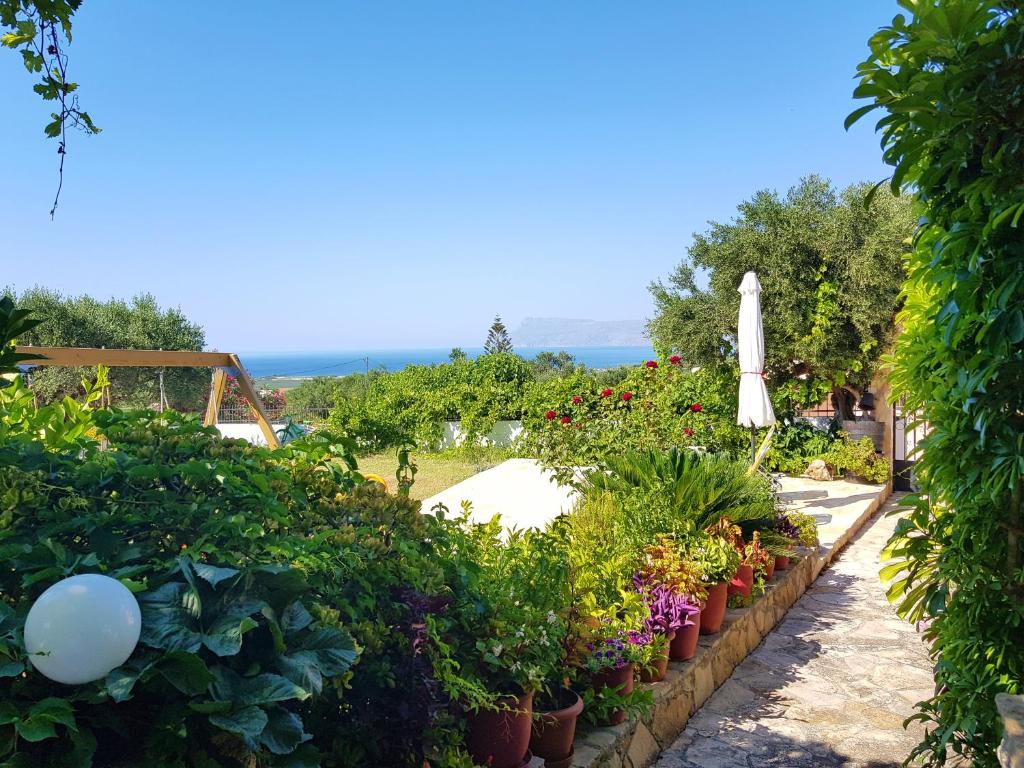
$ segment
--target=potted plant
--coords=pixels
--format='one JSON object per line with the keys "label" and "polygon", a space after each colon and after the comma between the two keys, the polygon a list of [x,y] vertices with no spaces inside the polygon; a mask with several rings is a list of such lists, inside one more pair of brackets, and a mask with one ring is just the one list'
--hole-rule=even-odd
{"label": "potted plant", "polygon": [[592,641],[586,645],[589,652],[583,667],[589,675],[591,691],[599,698],[607,700],[607,694],[612,694],[613,705],[608,712],[598,719],[599,725],[615,725],[625,721],[627,714],[627,707],[614,705],[614,698],[625,698],[634,691],[635,664],[649,654],[645,647],[650,641],[650,636],[633,631],[633,634],[608,622],[596,634]]}
{"label": "potted plant", "polygon": [[688,559],[692,560],[700,570],[707,593],[707,597],[700,615],[700,634],[715,634],[720,630],[727,606],[729,581],[736,572],[741,560],[741,555],[733,545],[731,537],[727,538],[712,532],[704,532],[695,538],[687,552]]}
{"label": "potted plant", "polygon": [[775,522],[772,528],[776,537],[783,545],[781,551],[775,554],[775,570],[784,570],[790,567],[790,559],[794,553],[794,549],[800,542],[800,529],[784,514],[775,516]]}
{"label": "potted plant", "polygon": [[[658,543],[645,549],[643,567],[634,577],[634,584],[645,599],[650,615],[645,625],[651,632],[664,634],[669,642],[669,658],[673,660],[688,660],[694,655],[700,626],[700,604],[707,596],[700,568],[694,563],[684,558],[679,544],[673,536],[659,536]],[[664,679],[665,670],[660,668],[655,668],[656,680]],[[652,682],[645,679],[642,671],[642,682]]]}
{"label": "potted plant", "polygon": [[454,593],[443,618],[433,617],[428,622],[428,652],[436,677],[456,709],[465,713],[465,748],[476,764],[500,768],[519,768],[528,764],[535,694],[554,675],[560,660],[565,627],[551,603],[558,592],[552,585],[564,580],[569,567],[554,535],[533,530],[507,532],[502,542],[502,527],[497,517],[485,524],[473,524],[465,516],[460,524],[444,531],[445,537],[434,542],[443,566],[453,571],[447,579]]}
{"label": "potted plant", "polygon": [[[547,620],[552,627],[559,625],[561,637],[558,655],[534,701],[534,719],[529,749],[535,756],[543,758],[548,768],[567,768],[571,765],[574,752],[573,745],[577,722],[584,705],[582,697],[568,686],[582,658],[580,651],[583,628],[576,598],[579,588],[577,571],[570,566],[566,569],[547,569],[545,574],[537,576],[544,588],[534,592],[534,599],[540,599],[546,594],[549,611]],[[560,553],[567,550],[566,527],[557,521],[550,529],[550,534],[557,543]]]}
{"label": "potted plant", "polygon": [[745,547],[744,554],[744,563],[750,566],[754,574],[762,576],[765,581],[770,579],[774,571],[774,557],[761,541],[760,532],[755,531],[752,535],[750,544]]}

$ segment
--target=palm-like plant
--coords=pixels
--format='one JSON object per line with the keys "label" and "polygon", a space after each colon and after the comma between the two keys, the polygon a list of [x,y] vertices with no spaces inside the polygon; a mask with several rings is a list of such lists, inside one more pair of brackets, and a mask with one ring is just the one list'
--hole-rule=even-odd
{"label": "palm-like plant", "polygon": [[757,473],[749,474],[747,465],[724,457],[673,448],[665,452],[654,451],[630,452],[606,458],[603,466],[588,473],[587,482],[590,487],[618,494],[655,492],[667,498],[671,510],[681,523],[691,523],[694,530],[703,530],[727,517],[748,532],[771,526],[776,514],[776,502],[769,483]]}

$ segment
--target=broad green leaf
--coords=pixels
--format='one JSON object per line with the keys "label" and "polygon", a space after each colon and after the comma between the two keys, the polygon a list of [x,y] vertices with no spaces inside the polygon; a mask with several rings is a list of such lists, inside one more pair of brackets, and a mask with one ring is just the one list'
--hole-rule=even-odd
{"label": "broad green leaf", "polygon": [[209,716],[209,722],[217,728],[239,735],[250,749],[254,750],[258,748],[257,740],[267,724],[268,720],[266,713],[260,708],[256,706],[248,706],[227,714],[214,714]]}
{"label": "broad green leaf", "polygon": [[296,714],[276,705],[268,710],[268,723],[259,738],[260,743],[271,752],[278,755],[290,754],[302,743],[309,740],[311,736],[304,732],[302,720]]}

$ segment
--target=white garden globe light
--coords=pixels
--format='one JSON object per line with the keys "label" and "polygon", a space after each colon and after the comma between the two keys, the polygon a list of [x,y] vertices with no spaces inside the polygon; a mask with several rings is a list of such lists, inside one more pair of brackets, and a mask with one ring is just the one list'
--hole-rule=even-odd
{"label": "white garden globe light", "polygon": [[97,574],[84,574],[70,577],[54,584],[39,597],[29,611],[24,628],[24,640],[32,665],[46,677],[63,684],[81,684],[104,678],[109,672],[123,664],[132,654],[140,637],[141,617],[139,606],[131,592],[116,579]]}

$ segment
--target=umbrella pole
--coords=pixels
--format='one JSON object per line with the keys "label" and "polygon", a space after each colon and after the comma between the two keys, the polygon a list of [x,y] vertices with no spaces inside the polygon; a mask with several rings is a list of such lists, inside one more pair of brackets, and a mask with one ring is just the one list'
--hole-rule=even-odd
{"label": "umbrella pole", "polygon": [[751,425],[751,458],[752,466],[756,461],[756,427]]}

